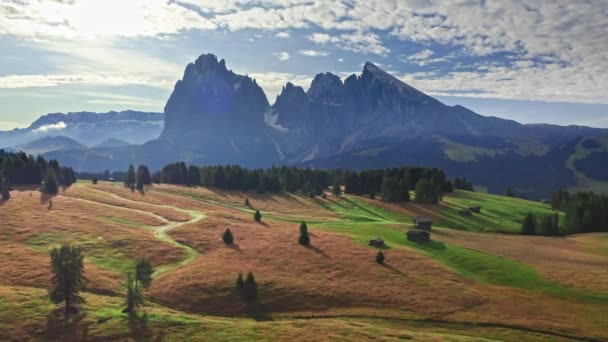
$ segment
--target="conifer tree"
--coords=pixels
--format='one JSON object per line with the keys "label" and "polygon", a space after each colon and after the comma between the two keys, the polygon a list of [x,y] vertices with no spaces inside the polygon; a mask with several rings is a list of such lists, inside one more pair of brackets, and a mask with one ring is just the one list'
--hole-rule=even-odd
{"label": "conifer tree", "polygon": [[385,260],[385,257],[382,251],[381,250],[377,252],[376,258],[376,262],[379,264],[383,264]]}
{"label": "conifer tree", "polygon": [[236,287],[238,291],[243,291],[244,285],[244,281],[242,273],[239,272],[235,284],[236,282]]}
{"label": "conifer tree", "polygon": [[524,219],[522,223],[522,229],[521,227],[522,234],[527,235],[535,235],[536,233],[536,221],[534,217],[531,213],[528,213],[528,214]]}
{"label": "conifer tree", "polygon": [[223,234],[222,239],[225,244],[233,244],[234,237],[230,229],[228,227]]}
{"label": "conifer tree", "polygon": [[0,183],[1,199],[4,201],[8,201],[10,198],[10,186],[9,181],[0,174]]}
{"label": "conifer tree", "polygon": [[248,207],[252,206],[250,204],[250,202],[248,198],[247,197],[245,200],[245,205]]}
{"label": "conifer tree", "polygon": [[305,221],[304,223],[303,221],[300,227],[300,231],[299,240],[298,239],[299,244],[305,246],[309,246],[310,244],[310,237],[307,228]]}
{"label": "conifer tree", "polygon": [[50,253],[50,261],[51,271],[53,275],[52,280],[52,288],[49,292],[49,296],[52,302],[56,304],[64,301],[65,309],[65,317],[67,318],[72,308],[72,305],[84,302],[84,299],[78,294],[86,288],[86,280],[84,277],[84,266],[83,262],[84,256],[80,248],[69,245],[63,245],[59,248],[55,247]]}
{"label": "conifer tree", "polygon": [[254,275],[250,272],[249,272],[244,283],[243,288],[243,295],[246,301],[250,302],[254,302],[257,301],[258,297],[258,290],[256,281]]}
{"label": "conifer tree", "polygon": [[55,172],[51,167],[47,171],[42,190],[43,193],[48,194],[57,194],[59,189],[58,187],[58,183],[57,178]]}
{"label": "conifer tree", "polygon": [[133,190],[134,187],[136,182],[136,177],[135,170],[133,164],[131,164],[128,169],[125,181],[124,183],[126,187],[130,188]]}
{"label": "conifer tree", "polygon": [[141,286],[145,289],[148,289],[152,281],[152,276],[155,270],[149,260],[144,258],[145,259],[139,259],[136,264],[135,273],[135,278],[136,286]]}
{"label": "conifer tree", "polygon": [[507,189],[505,193],[505,196],[510,197],[514,197],[514,194],[511,188],[510,187],[508,188]]}
{"label": "conifer tree", "polygon": [[259,210],[256,210],[255,214],[254,215],[254,220],[258,222],[261,222],[262,216]]}
{"label": "conifer tree", "polygon": [[130,272],[127,275],[127,291],[125,301],[125,305],[127,306],[123,311],[123,313],[127,313],[130,315],[134,315],[138,307],[143,304],[143,297],[141,289],[137,284],[136,280],[132,276]]}
{"label": "conifer tree", "polygon": [[333,194],[337,196],[341,196],[342,194],[341,186],[337,179],[336,179],[333,184],[332,187]]}

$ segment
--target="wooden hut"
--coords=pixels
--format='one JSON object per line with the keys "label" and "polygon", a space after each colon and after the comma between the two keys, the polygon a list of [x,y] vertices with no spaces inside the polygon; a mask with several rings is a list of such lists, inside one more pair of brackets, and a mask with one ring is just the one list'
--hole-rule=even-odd
{"label": "wooden hut", "polygon": [[430,231],[432,226],[432,219],[428,217],[421,216],[417,216],[413,219],[417,229],[425,230]]}
{"label": "wooden hut", "polygon": [[459,213],[464,216],[472,216],[472,214],[471,210],[467,209],[462,209],[464,210],[460,210]]}
{"label": "wooden hut", "polygon": [[430,242],[430,234],[428,231],[418,230],[410,230],[406,233],[407,237],[407,240],[410,241],[418,243],[423,243]]}
{"label": "wooden hut", "polygon": [[481,206],[472,206],[474,207],[469,207],[469,210],[474,213],[480,213],[481,211]]}
{"label": "wooden hut", "polygon": [[385,246],[383,239],[379,238],[376,238],[369,241],[369,245],[372,246],[376,247],[381,248]]}

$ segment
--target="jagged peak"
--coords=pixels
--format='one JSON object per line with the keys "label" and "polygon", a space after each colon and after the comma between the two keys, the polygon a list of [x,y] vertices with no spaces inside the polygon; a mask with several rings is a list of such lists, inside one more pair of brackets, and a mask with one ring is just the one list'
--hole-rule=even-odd
{"label": "jagged peak", "polygon": [[343,88],[343,84],[339,76],[333,74],[329,72],[324,73],[320,73],[315,76],[307,93],[312,96],[322,96],[335,91]]}

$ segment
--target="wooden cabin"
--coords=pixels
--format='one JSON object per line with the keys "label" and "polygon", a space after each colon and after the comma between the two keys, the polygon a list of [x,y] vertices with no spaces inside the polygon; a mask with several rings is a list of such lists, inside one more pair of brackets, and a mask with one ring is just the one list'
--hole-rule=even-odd
{"label": "wooden cabin", "polygon": [[418,230],[410,230],[406,233],[407,237],[407,240],[410,241],[418,243],[423,243],[430,242],[430,234],[428,231]]}
{"label": "wooden cabin", "polygon": [[376,239],[369,240],[369,245],[372,246],[376,247],[381,248],[385,246],[383,239],[379,238],[374,238]]}
{"label": "wooden cabin", "polygon": [[432,219],[428,217],[418,216],[417,215],[414,219],[414,223],[415,223],[417,229],[425,230],[430,231],[432,227]]}
{"label": "wooden cabin", "polygon": [[464,216],[472,216],[472,214],[471,210],[467,209],[462,209],[464,210],[460,210],[459,213]]}
{"label": "wooden cabin", "polygon": [[469,207],[469,210],[474,213],[480,213],[481,211],[481,206],[472,206],[474,207]]}

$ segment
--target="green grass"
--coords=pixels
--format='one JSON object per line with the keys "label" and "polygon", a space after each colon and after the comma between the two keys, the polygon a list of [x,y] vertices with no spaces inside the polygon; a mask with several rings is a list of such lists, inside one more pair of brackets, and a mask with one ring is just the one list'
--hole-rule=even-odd
{"label": "green grass", "polygon": [[[387,211],[351,197],[343,200],[341,204],[336,203],[333,207],[341,216],[345,220],[337,222],[328,222],[317,224],[311,227],[350,235],[357,244],[368,245],[369,240],[376,237],[384,239],[388,249],[403,247],[420,251],[452,269],[461,275],[477,282],[537,291],[560,297],[582,300],[608,302],[608,295],[570,288],[544,278],[540,275],[530,266],[518,261],[466,248],[434,241],[427,244],[418,244],[407,241],[405,234],[406,228],[410,226],[408,219],[403,219],[404,215]],[[539,203],[527,202],[532,204],[528,210],[548,211],[547,206]],[[515,199],[505,198],[509,207],[521,206],[524,201]],[[480,198],[477,194],[462,192],[454,194],[462,198]],[[481,196],[494,200],[489,195]],[[400,222],[402,226],[395,226]]]}
{"label": "green grass", "polygon": [[133,221],[125,219],[115,217],[111,216],[102,216],[101,218],[108,221],[131,226],[140,227],[144,227],[145,225],[138,222]]}
{"label": "green grass", "polygon": [[124,274],[133,269],[135,263],[112,245],[101,237],[91,237],[83,234],[73,232],[68,235],[55,233],[43,233],[26,240],[26,246],[34,251],[42,253],[48,253],[53,247],[57,247],[64,243],[71,243],[82,248],[85,255],[85,262],[89,262],[101,268]]}
{"label": "green grass", "polygon": [[[433,223],[434,226],[463,230],[483,232],[492,232],[519,233],[521,228],[521,223],[523,219],[528,213],[532,213],[539,219],[543,216],[555,213],[548,204],[520,199],[494,195],[485,193],[456,190],[454,193],[448,194],[442,199],[446,206],[438,206],[437,212],[443,218]],[[458,211],[477,205],[482,207],[481,213],[470,216],[463,216]],[[560,212],[560,222],[563,222],[564,214]]]}

